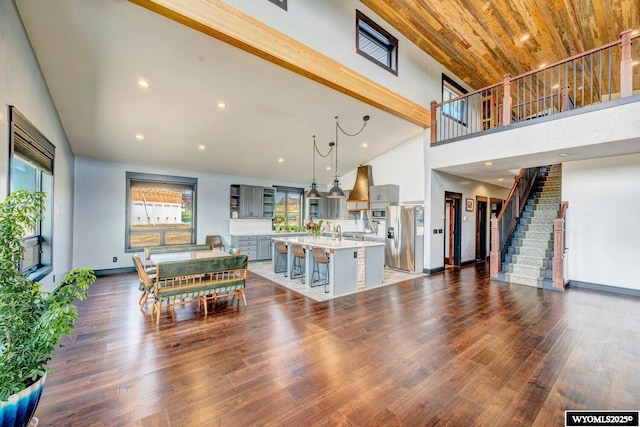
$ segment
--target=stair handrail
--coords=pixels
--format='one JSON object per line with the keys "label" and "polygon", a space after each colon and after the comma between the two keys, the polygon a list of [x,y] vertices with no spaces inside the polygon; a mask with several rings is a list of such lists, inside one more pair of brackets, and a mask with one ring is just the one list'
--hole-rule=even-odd
{"label": "stair handrail", "polygon": [[517,176],[514,177],[514,183],[497,217],[491,219],[491,241],[490,264],[490,277],[497,277],[500,270],[500,264],[502,259],[502,255],[517,224],[517,221],[523,210],[534,183],[539,173],[540,167],[532,167],[530,168],[522,168]]}
{"label": "stair handrail", "polygon": [[565,281],[564,262],[564,258],[566,249],[566,238],[565,234],[566,230],[565,223],[566,212],[569,206],[569,201],[562,201],[558,217],[554,221],[553,243],[554,253],[552,263],[552,277],[553,287],[559,290],[564,290]]}

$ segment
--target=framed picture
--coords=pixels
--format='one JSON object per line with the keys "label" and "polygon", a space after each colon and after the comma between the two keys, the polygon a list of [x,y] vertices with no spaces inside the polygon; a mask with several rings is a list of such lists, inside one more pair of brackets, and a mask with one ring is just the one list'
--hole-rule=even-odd
{"label": "framed picture", "polygon": [[474,209],[474,199],[468,198],[466,200],[466,211],[473,211]]}

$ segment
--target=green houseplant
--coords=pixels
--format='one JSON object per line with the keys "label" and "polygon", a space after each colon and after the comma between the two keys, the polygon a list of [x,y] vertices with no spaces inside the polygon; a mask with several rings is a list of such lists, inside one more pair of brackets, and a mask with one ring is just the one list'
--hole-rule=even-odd
{"label": "green houseplant", "polygon": [[73,304],[74,300],[86,298],[89,285],[96,281],[94,272],[87,268],[75,269],[66,274],[57,290],[52,293],[43,291],[40,283],[32,281],[28,276],[20,272],[20,265],[24,250],[22,243],[23,237],[33,230],[43,215],[45,193],[19,190],[12,193],[0,204],[0,425],[26,425],[30,422],[42,389],[40,384],[37,397],[31,396],[26,400],[35,401],[32,409],[20,409],[17,415],[6,412],[14,406],[20,407],[24,399],[15,404],[16,395],[36,382],[43,383],[47,364],[52,358],[62,335],[70,336],[75,321],[78,317],[77,310]]}

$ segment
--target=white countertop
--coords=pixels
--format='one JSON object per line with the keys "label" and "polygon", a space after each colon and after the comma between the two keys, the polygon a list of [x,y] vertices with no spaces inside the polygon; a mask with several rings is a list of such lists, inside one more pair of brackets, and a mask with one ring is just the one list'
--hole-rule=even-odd
{"label": "white countertop", "polygon": [[314,246],[329,249],[339,249],[363,247],[376,246],[385,246],[385,243],[370,241],[336,240],[328,237],[320,237],[316,238],[311,236],[293,237],[282,237],[278,235],[271,238],[275,241],[282,241],[286,243],[298,243],[310,246]]}
{"label": "white countertop", "polygon": [[275,235],[281,236],[279,235],[285,236],[308,235],[308,232],[291,232],[281,233],[274,231],[270,231],[272,232],[240,232],[232,233],[229,235],[234,236],[277,236]]}

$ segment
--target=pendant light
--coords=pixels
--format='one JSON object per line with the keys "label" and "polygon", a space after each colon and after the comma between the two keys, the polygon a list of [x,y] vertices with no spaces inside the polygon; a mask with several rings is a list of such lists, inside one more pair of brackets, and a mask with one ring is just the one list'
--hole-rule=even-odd
{"label": "pendant light", "polygon": [[333,183],[333,187],[328,191],[326,198],[345,198],[345,192],[341,189],[339,180],[338,179],[338,129],[345,135],[350,136],[355,136],[363,131],[370,117],[365,115],[363,118],[364,123],[361,129],[357,132],[353,134],[350,134],[344,131],[339,124],[338,116],[335,117],[336,122],[335,139],[335,168],[334,170],[335,174]]}
{"label": "pendant light", "polygon": [[329,152],[325,155],[319,152],[314,135],[313,138],[313,177],[310,190],[306,194],[306,199],[320,199],[322,196],[317,187],[315,172],[315,159],[316,151],[321,157],[326,157],[333,153],[335,148],[335,162],[333,186],[326,195],[327,198],[337,199],[338,198],[345,198],[345,194],[340,186],[340,182],[338,178],[338,141],[339,131],[348,136],[355,136],[363,131],[370,117],[365,115],[363,118],[364,123],[361,129],[352,135],[344,131],[339,124],[338,116],[335,117],[336,124],[335,129],[335,141],[329,143]]}
{"label": "pendant light", "polygon": [[322,199],[322,195],[317,188],[316,176],[315,172],[316,164],[316,154],[317,148],[316,144],[315,135],[313,137],[313,177],[310,190],[306,193],[305,198],[312,200]]}

